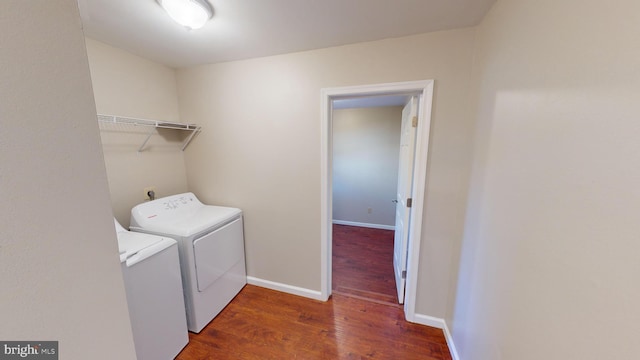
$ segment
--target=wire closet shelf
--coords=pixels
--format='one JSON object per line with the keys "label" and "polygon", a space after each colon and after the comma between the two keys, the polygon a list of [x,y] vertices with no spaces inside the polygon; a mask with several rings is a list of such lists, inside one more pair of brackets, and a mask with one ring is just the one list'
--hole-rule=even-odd
{"label": "wire closet shelf", "polygon": [[161,128],[164,129],[169,129],[187,131],[191,132],[182,145],[181,150],[184,151],[196,134],[202,130],[200,126],[193,124],[188,124],[173,122],[162,121],[143,119],[133,118],[111,115],[98,114],[97,117],[98,122],[112,124],[119,124],[135,126],[150,127],[151,129],[146,138],[138,150],[139,153],[143,151],[151,136],[155,133],[155,129]]}

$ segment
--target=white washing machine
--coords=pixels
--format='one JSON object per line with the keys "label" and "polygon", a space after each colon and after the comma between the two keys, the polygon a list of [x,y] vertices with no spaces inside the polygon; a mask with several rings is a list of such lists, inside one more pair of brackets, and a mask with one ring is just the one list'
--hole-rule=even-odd
{"label": "white washing machine", "polygon": [[134,342],[138,360],[173,359],[189,343],[183,295],[177,242],[171,238],[126,231],[114,218],[120,253],[120,258]]}
{"label": "white washing machine", "polygon": [[246,283],[246,277],[242,213],[240,209],[202,204],[193,193],[184,193],[154,200],[135,206],[131,214],[131,230],[170,237],[178,241],[188,327],[189,331],[198,333],[233,299]]}

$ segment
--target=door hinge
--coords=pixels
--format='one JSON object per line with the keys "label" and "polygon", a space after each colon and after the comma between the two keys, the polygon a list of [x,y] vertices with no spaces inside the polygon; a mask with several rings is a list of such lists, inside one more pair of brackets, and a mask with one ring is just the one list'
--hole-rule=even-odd
{"label": "door hinge", "polygon": [[418,117],[416,116],[415,115],[412,119],[412,127],[417,127],[418,123]]}
{"label": "door hinge", "polygon": [[407,274],[405,269],[404,271],[402,271],[401,277],[402,279],[406,279],[406,276]]}
{"label": "door hinge", "polygon": [[409,208],[413,207],[412,206],[412,198],[408,198],[406,202],[406,206]]}

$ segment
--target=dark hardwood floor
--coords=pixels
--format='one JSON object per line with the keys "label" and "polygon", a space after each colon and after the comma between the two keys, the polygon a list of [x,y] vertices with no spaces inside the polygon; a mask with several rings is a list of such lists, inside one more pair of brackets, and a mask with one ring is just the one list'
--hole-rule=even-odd
{"label": "dark hardwood floor", "polygon": [[341,225],[333,225],[332,292],[336,294],[358,297],[391,305],[398,305],[393,265],[393,247],[394,231]]}
{"label": "dark hardwood floor", "polygon": [[[334,268],[334,290],[331,298],[326,303],[250,285],[246,286],[226,308],[199,334],[189,333],[190,342],[178,356],[177,360],[214,359],[220,360],[231,359],[263,360],[268,359],[401,359],[451,360],[450,354],[442,330],[406,322],[402,309],[395,301],[395,288],[392,268],[390,276],[387,270],[377,268],[375,259],[386,257],[371,239],[384,238],[389,235],[372,234],[364,229],[334,228],[334,256],[339,255],[333,262],[343,264]],[[358,250],[350,256],[340,254],[343,250],[352,251],[351,246]],[[365,241],[365,245],[355,246],[358,241]],[[341,276],[350,272],[354,277]],[[349,241],[361,235],[361,240]],[[346,239],[336,243],[336,237]]]}

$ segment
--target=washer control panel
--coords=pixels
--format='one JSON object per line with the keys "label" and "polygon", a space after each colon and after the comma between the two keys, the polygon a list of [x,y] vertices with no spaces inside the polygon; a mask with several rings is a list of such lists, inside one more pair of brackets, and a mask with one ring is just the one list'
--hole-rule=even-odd
{"label": "washer control panel", "polygon": [[193,193],[184,193],[161,198],[140,204],[136,206],[132,209],[132,217],[137,223],[149,221],[155,222],[160,221],[174,221],[190,215],[197,211],[204,206]]}
{"label": "washer control panel", "polygon": [[163,198],[158,200],[162,200],[163,209],[168,211],[175,210],[181,207],[188,206],[189,203],[194,201],[194,196],[188,196],[178,195],[178,198],[170,197]]}

